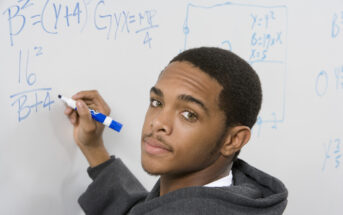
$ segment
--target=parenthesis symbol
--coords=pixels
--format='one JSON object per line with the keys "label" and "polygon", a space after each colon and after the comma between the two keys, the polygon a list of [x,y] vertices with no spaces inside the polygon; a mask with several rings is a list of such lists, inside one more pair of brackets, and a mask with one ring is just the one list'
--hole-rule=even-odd
{"label": "parenthesis symbol", "polygon": [[43,29],[46,33],[53,34],[57,34],[57,32],[52,32],[48,31],[44,25],[44,20],[43,22],[44,18],[44,14],[47,6],[50,0],[47,0],[43,8],[41,15],[41,25]]}
{"label": "parenthesis symbol", "polygon": [[80,31],[81,32],[83,32],[84,28],[85,29],[88,19],[88,11],[87,2],[86,4],[85,0],[83,0],[83,3],[85,7],[86,14],[85,18],[85,22],[83,26]]}

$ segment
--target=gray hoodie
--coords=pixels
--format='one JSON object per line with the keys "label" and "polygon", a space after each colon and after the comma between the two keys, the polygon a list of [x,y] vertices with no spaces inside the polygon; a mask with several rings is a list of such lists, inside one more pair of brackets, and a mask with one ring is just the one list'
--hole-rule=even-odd
{"label": "gray hoodie", "polygon": [[133,215],[143,214],[156,215],[187,215],[192,214],[196,215],[209,214],[228,215],[233,214],[241,215],[245,214],[264,215],[275,215],[282,214],[286,206],[288,193],[286,188],[283,183],[279,180],[251,166],[242,160],[238,159],[232,167],[233,181],[232,185],[227,187],[201,187],[197,186],[184,188],[159,196],[159,180],[149,194],[144,188],[120,160],[113,157],[110,160],[96,167],[88,169],[89,176],[94,180],[83,195],[79,198],[79,202],[86,214],[93,215],[93,214],[116,215],[128,214]]}

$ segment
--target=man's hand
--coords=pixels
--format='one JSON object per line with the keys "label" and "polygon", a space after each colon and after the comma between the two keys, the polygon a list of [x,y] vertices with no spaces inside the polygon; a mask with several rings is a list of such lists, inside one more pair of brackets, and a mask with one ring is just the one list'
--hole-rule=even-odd
{"label": "man's hand", "polygon": [[110,115],[110,109],[106,103],[97,91],[93,90],[94,91],[83,91],[79,92],[72,97],[75,101],[76,99],[77,111],[76,111],[69,107],[65,108],[65,113],[74,127],[74,139],[76,143],[84,154],[90,165],[92,167],[96,166],[110,159],[109,155],[103,144],[102,134],[104,129],[104,125],[93,120],[90,113],[88,107],[98,112],[100,112],[106,115]]}

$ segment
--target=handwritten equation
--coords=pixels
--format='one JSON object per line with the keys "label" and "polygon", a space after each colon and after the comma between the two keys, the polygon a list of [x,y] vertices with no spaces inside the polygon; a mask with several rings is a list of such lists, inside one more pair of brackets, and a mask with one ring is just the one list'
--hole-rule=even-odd
{"label": "handwritten equation", "polygon": [[278,22],[278,18],[279,14],[277,14],[272,10],[270,10],[261,14],[255,13],[251,13],[251,28],[253,31],[251,37],[251,53],[249,57],[249,62],[252,64],[256,62],[262,61],[270,59],[270,57],[268,57],[270,49],[274,48],[274,47],[278,48],[282,48],[283,32],[281,31],[276,31],[269,27]]}
{"label": "handwritten equation", "polygon": [[157,10],[153,9],[141,9],[134,12],[130,10],[113,10],[113,2],[102,0],[75,0],[71,1],[53,0],[46,0],[42,1],[32,0],[16,0],[6,7],[0,14],[8,25],[3,28],[8,36],[9,46],[17,52],[17,56],[11,56],[18,59],[18,64],[12,70],[17,72],[17,80],[11,80],[22,89],[18,92],[14,92],[9,95],[10,103],[11,107],[15,108],[18,122],[22,122],[35,112],[46,110],[50,110],[55,101],[50,97],[54,90],[50,87],[44,86],[40,86],[38,71],[30,66],[33,60],[36,64],[42,55],[47,55],[48,47],[39,46],[39,39],[42,35],[46,38],[58,39],[61,35],[65,35],[69,33],[75,35],[76,33],[83,34],[94,31],[106,40],[118,40],[125,37],[130,37],[129,39],[138,39],[144,47],[152,48],[152,32],[160,26],[156,24]]}
{"label": "handwritten equation", "polygon": [[52,90],[51,88],[34,88],[37,84],[38,80],[36,73],[34,71],[30,71],[30,58],[34,57],[38,57],[43,54],[43,48],[35,46],[32,50],[28,49],[25,53],[21,50],[19,51],[18,60],[18,85],[25,85],[28,89],[24,91],[18,92],[10,95],[11,102],[11,106],[17,107],[17,115],[18,123],[29,117],[32,112],[33,111],[37,112],[41,109],[47,108],[49,110],[51,109],[51,105],[54,104],[54,100],[52,100],[50,95]]}
{"label": "handwritten equation", "polygon": [[341,146],[342,146],[341,142],[342,143],[340,138],[336,138],[334,139],[330,139],[327,143],[323,143],[324,151],[324,157],[323,162],[322,171],[324,171],[329,167],[338,168],[341,166],[342,156],[343,152]]}
{"label": "handwritten equation", "polygon": [[2,14],[7,17],[8,23],[8,35],[11,46],[14,46],[16,37],[23,35],[27,29],[34,28],[39,28],[44,32],[48,34],[56,35],[60,33],[77,29],[81,34],[88,25],[99,31],[105,32],[106,39],[113,38],[115,41],[119,36],[119,34],[130,34],[141,35],[142,44],[151,48],[152,44],[151,30],[158,28],[160,26],[154,23],[156,17],[157,11],[153,9],[145,10],[135,13],[126,10],[115,12],[109,9],[105,0],[99,0],[94,4],[90,4],[94,1],[69,1],[62,3],[58,1],[48,0],[42,6],[40,1],[26,0],[18,0],[16,4],[8,7]]}

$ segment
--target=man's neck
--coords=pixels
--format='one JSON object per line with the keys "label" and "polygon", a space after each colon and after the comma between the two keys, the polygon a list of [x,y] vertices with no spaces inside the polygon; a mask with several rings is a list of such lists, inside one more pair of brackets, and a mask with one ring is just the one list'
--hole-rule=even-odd
{"label": "man's neck", "polygon": [[161,175],[160,180],[160,196],[179,189],[187,187],[196,186],[202,186],[209,183],[219,179],[228,175],[231,169],[231,160],[228,164],[227,161],[223,163],[223,158],[218,158],[221,159],[217,162],[204,169],[197,171],[185,174],[171,175]]}

